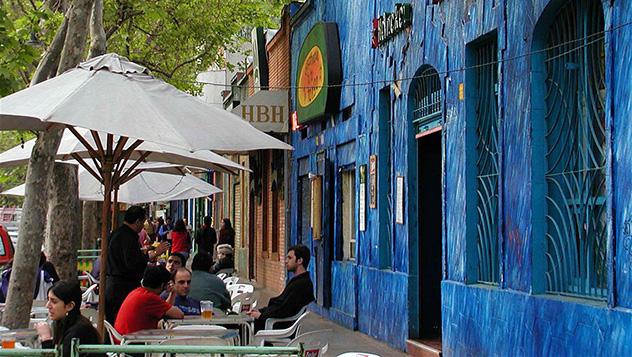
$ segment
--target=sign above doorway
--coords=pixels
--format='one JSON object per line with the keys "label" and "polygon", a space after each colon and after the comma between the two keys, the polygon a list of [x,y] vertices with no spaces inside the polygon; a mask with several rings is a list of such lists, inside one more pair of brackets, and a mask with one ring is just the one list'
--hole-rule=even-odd
{"label": "sign above doorway", "polygon": [[372,43],[372,48],[377,48],[394,37],[405,29],[412,25],[412,5],[407,3],[405,4],[396,4],[395,12],[391,13],[387,12],[378,18],[373,19]]}

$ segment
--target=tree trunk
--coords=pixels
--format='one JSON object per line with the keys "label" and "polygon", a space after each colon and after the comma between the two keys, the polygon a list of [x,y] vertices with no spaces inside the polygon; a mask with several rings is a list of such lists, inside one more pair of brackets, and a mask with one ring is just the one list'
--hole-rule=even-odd
{"label": "tree trunk", "polygon": [[[52,127],[39,134],[35,146],[32,151],[27,172],[23,213],[20,223],[17,248],[15,254],[2,325],[11,328],[24,328],[28,326],[31,307],[40,252],[44,238],[45,222],[47,207],[42,203],[47,202],[48,184],[52,171],[55,155],[61,140],[63,130],[57,127]],[[76,0],[67,14],[68,20],[68,26],[65,43],[62,50],[60,63],[57,73],[62,73],[66,70],[77,65],[81,59],[87,36],[87,20],[89,16],[92,2],[87,0]],[[56,62],[52,58],[44,56],[42,60]],[[79,42],[83,37],[83,45]],[[32,85],[38,83],[32,80]],[[46,79],[39,76],[41,81]]]}
{"label": "tree trunk", "polygon": [[103,0],[94,0],[90,22],[90,35],[91,41],[90,45],[89,58],[96,57],[105,54],[106,48],[106,37],[103,25]]}
{"label": "tree trunk", "polygon": [[75,0],[69,10],[68,19],[68,27],[66,37],[57,72],[57,75],[64,73],[67,70],[76,66],[81,60],[85,50],[88,33],[87,29],[92,8],[93,0]]}
{"label": "tree trunk", "polygon": [[83,204],[83,211],[82,242],[81,249],[93,249],[97,248],[97,240],[100,234],[100,220],[101,212],[98,202],[86,201]]}
{"label": "tree trunk", "polygon": [[55,75],[58,67],[59,59],[64,43],[67,31],[68,23],[67,17],[65,17],[61,25],[60,25],[48,50],[40,62],[31,80],[31,86],[41,82]]}
{"label": "tree trunk", "polygon": [[78,169],[76,165],[56,162],[54,166],[49,188],[49,198],[47,222],[48,226],[45,246],[48,258],[55,266],[60,278],[64,280],[77,279],[77,252],[81,244],[81,221],[82,210],[78,195],[78,184],[77,173]]}
{"label": "tree trunk", "polygon": [[61,140],[62,130],[56,129],[50,129],[39,134],[30,158],[26,177],[25,200],[23,206],[23,214],[20,221],[17,248],[15,254],[2,324],[9,328],[24,328],[28,327],[30,313],[35,285],[40,253],[44,237],[45,220],[46,216],[47,188],[49,175],[52,170],[54,156]]}

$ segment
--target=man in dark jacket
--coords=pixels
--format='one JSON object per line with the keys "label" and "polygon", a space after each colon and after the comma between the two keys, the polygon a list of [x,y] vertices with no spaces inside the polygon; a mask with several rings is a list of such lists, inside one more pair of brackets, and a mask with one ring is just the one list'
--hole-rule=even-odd
{"label": "man in dark jacket", "polygon": [[305,245],[297,245],[289,248],[286,260],[286,267],[288,272],[294,273],[294,275],[288,283],[283,291],[279,296],[271,298],[267,306],[259,310],[252,310],[247,313],[255,319],[255,331],[263,329],[268,318],[283,318],[295,315],[305,306],[314,300],[313,289],[313,285],[307,269],[310,258],[310,251]]}
{"label": "man in dark jacket", "polygon": [[132,206],[126,211],[123,224],[111,233],[108,249],[105,298],[106,320],[113,324],[119,309],[128,294],[139,286],[148,262],[163,254],[168,249],[168,243],[163,243],[154,250],[143,252],[138,241],[138,233],[143,229],[146,216],[143,208],[139,206]]}

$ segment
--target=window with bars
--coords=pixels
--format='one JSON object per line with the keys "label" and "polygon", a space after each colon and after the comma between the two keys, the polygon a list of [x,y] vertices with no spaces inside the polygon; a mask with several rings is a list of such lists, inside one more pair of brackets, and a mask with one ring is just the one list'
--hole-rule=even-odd
{"label": "window with bars", "polygon": [[468,46],[469,69],[467,87],[469,91],[468,97],[470,109],[468,115],[469,127],[473,129],[468,137],[469,160],[473,163],[470,173],[470,189],[475,193],[469,196],[474,209],[469,209],[469,229],[476,238],[477,282],[498,285],[500,276],[498,220],[499,210],[499,170],[498,89],[497,37],[494,33]]}
{"label": "window with bars", "polygon": [[607,239],[606,184],[606,170],[607,149],[604,107],[605,95],[605,52],[602,32],[605,28],[601,2],[597,0],[567,1],[558,11],[545,34],[544,45],[547,50],[542,66],[545,71],[545,85],[541,100],[545,103],[546,110],[538,120],[542,120],[544,150],[542,155],[544,182],[545,232],[546,288],[547,292],[605,299],[607,295],[606,245]]}
{"label": "window with bars", "polygon": [[428,66],[422,68],[416,79],[411,91],[414,105],[413,112],[413,124],[416,135],[426,131],[433,129],[441,125],[442,97],[440,78],[436,70],[432,66]]}

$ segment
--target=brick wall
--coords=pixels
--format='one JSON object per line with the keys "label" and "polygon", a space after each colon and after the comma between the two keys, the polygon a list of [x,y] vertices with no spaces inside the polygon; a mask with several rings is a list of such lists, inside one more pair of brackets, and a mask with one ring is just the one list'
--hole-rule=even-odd
{"label": "brick wall", "polygon": [[[265,178],[262,182],[262,195],[266,196],[259,202],[251,202],[251,207],[256,208],[256,280],[270,290],[279,293],[284,289],[286,277],[285,262],[286,239],[285,232],[285,206],[284,195],[281,188],[278,193],[277,215],[278,219],[277,231],[273,233],[273,224],[272,157],[272,151],[266,151],[263,155],[263,174]],[[272,39],[267,43],[266,48],[268,55],[269,79],[270,90],[278,90],[288,87],[290,83],[289,30],[289,16],[284,16],[280,29]],[[278,249],[272,253],[273,234],[278,235]],[[264,233],[267,237],[265,250],[264,247]],[[266,215],[265,228],[263,230],[264,221],[264,214]]]}

